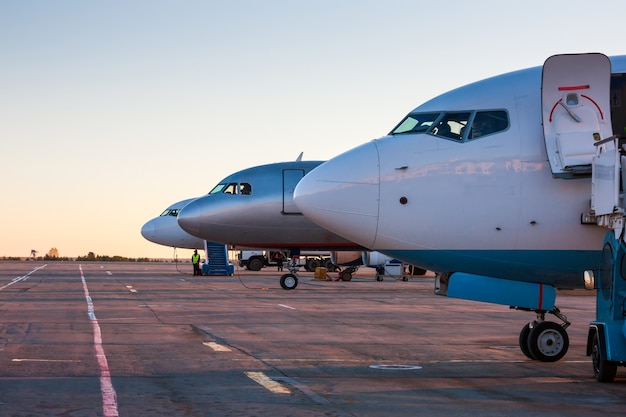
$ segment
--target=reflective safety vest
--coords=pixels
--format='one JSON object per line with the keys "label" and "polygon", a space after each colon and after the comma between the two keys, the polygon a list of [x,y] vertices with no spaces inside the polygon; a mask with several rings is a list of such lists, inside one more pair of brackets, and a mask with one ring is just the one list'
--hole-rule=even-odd
{"label": "reflective safety vest", "polygon": [[192,257],[192,263],[195,264],[199,263],[200,257],[200,255],[198,254],[193,254]]}

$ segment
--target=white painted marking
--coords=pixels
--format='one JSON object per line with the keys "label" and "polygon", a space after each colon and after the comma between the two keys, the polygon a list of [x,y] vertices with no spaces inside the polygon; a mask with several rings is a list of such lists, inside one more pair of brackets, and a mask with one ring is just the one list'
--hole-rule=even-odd
{"label": "white painted marking", "polygon": [[225,352],[229,352],[232,351],[231,349],[226,346],[213,342],[203,342],[203,345],[209,347],[215,351]]}
{"label": "white painted marking", "polygon": [[82,362],[79,360],[64,360],[44,359],[24,358],[16,358],[12,359],[12,362]]}
{"label": "white painted marking", "polygon": [[107,270],[107,272],[106,270],[107,275],[113,275],[113,273],[112,272]]}
{"label": "white painted marking", "polygon": [[262,372],[245,372],[245,375],[251,379],[264,387],[273,393],[282,394],[291,394],[291,390],[283,385],[275,381],[268,377]]}
{"label": "white painted marking", "polygon": [[278,304],[278,306],[288,309],[296,310],[296,308],[286,305],[282,304]]}
{"label": "white painted marking", "polygon": [[383,364],[381,365],[370,365],[370,368],[374,369],[387,370],[417,370],[422,369],[422,366],[412,365],[391,364],[387,365]]}
{"label": "white painted marking", "polygon": [[83,274],[82,265],[79,265],[80,274],[88,310],[88,315],[90,319],[94,333],[94,348],[100,372],[100,382],[102,399],[103,417],[119,417],[116,395],[111,379],[108,363],[102,344],[102,337],[100,328],[96,317],[93,303],[89,293],[86,281]]}
{"label": "white painted marking", "polygon": [[30,276],[33,273],[44,268],[48,265],[46,264],[43,265],[38,267],[26,274],[22,276],[17,277],[13,279],[7,284],[1,287],[0,286],[0,291],[16,283],[27,280]]}

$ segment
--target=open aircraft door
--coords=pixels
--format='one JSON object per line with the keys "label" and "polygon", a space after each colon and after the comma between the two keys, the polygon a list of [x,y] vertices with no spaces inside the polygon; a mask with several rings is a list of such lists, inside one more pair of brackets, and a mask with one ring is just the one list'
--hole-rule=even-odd
{"label": "open aircraft door", "polygon": [[555,55],[546,60],[543,67],[542,82],[542,112],[545,144],[553,175],[562,178],[572,178],[579,175],[590,175],[592,159],[596,152],[594,143],[612,135],[610,107],[610,92],[611,66],[609,58],[601,53],[583,54]]}

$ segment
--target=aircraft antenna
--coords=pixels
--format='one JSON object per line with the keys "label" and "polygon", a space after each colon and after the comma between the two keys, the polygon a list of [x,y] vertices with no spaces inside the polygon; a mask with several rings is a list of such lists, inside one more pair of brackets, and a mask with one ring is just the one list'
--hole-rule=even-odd
{"label": "aircraft antenna", "polygon": [[301,161],[303,156],[303,152],[301,152],[298,157],[297,156],[296,162],[300,162]]}

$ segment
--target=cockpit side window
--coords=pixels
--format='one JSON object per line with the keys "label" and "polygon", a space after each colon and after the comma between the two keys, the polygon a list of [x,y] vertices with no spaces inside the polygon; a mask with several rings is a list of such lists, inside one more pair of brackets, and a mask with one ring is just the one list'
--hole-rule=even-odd
{"label": "cockpit side window", "polygon": [[161,216],[159,217],[168,216],[171,210],[169,208],[167,209],[159,215]]}
{"label": "cockpit side window", "polygon": [[439,111],[434,113],[412,113],[405,117],[390,133],[390,135],[403,134],[423,133],[426,132],[440,115]]}
{"label": "cockpit side window", "polygon": [[500,110],[498,111],[481,111],[477,112],[472,123],[472,126],[467,139],[471,140],[506,130],[509,126],[509,120],[506,111]]}
{"label": "cockpit side window", "polygon": [[451,112],[449,113],[445,113],[438,123],[431,128],[430,133],[436,136],[440,136],[458,141],[462,141],[465,126],[467,125],[472,112]]}
{"label": "cockpit side window", "polygon": [[252,194],[252,187],[250,183],[241,183],[240,186],[240,193],[243,195],[248,195]]}
{"label": "cockpit side window", "polygon": [[172,216],[177,217],[178,213],[179,213],[179,209],[172,209],[171,211],[170,209],[169,216]]}

